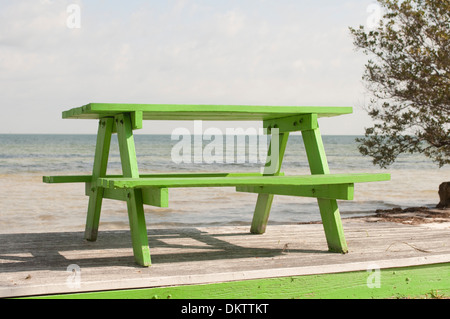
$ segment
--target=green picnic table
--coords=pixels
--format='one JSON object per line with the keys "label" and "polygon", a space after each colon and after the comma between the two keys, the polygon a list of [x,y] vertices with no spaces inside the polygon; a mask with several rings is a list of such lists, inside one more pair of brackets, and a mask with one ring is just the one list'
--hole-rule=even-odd
{"label": "green picnic table", "polygon": [[[92,174],[71,176],[43,176],[44,183],[86,183],[86,194],[89,198],[85,235],[86,240],[93,241],[97,239],[101,207],[103,198],[125,201],[127,206],[134,256],[137,263],[143,266],[151,266],[151,260],[143,204],[161,207],[168,207],[168,189],[179,187],[235,187],[237,191],[254,193],[258,195],[250,232],[258,235],[265,232],[274,195],[300,196],[317,198],[329,251],[343,253],[348,251],[336,200],[353,200],[354,183],[390,180],[390,174],[330,174],[325,152],[318,124],[318,118],[335,116],[352,113],[352,107],[253,106],[237,105],[172,105],[150,104],[115,104],[93,103],[63,112],[63,119],[99,119],[96,148]],[[140,174],[138,168],[133,131],[143,127],[143,120],[196,120],[219,121],[262,121],[264,127],[271,136],[267,160],[276,160],[274,170],[273,163],[266,163],[263,173],[202,173],[180,174]],[[281,165],[290,132],[301,131],[310,169],[311,175],[288,176],[281,172]],[[122,170],[122,175],[106,175],[111,138],[117,132]]]}

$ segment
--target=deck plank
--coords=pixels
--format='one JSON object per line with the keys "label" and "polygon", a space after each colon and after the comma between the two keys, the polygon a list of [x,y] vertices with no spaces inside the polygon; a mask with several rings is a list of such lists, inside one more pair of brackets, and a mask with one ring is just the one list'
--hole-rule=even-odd
{"label": "deck plank", "polygon": [[[148,232],[153,265],[148,268],[137,266],[134,261],[129,230],[118,230],[100,231],[97,243],[83,241],[83,232],[71,232],[0,234],[0,297],[8,297],[121,289],[145,288],[176,285],[197,284],[241,280],[364,270],[374,264],[382,268],[403,267],[417,265],[450,262],[450,247],[447,242],[450,237],[450,224],[442,224],[440,228],[423,225],[407,225],[384,222],[373,223],[362,220],[343,220],[349,248],[349,254],[329,253],[321,224],[283,225],[269,225],[264,235],[251,235],[247,226],[208,227],[190,228],[149,228]],[[70,279],[74,273],[66,271],[70,265],[77,265],[80,270],[80,286],[74,286]]]}

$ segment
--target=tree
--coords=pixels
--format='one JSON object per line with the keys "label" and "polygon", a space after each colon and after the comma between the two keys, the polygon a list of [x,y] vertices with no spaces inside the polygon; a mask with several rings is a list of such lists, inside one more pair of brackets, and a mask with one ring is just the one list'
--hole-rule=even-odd
{"label": "tree", "polygon": [[400,153],[422,153],[442,167],[450,162],[450,0],[378,0],[378,4],[383,8],[383,17],[374,29],[368,31],[363,25],[356,29],[350,27],[356,48],[372,58],[366,64],[363,79],[368,89],[373,95],[366,110],[374,121],[374,126],[366,129],[365,137],[357,139],[360,154],[373,157],[373,164],[385,168],[394,162]]}

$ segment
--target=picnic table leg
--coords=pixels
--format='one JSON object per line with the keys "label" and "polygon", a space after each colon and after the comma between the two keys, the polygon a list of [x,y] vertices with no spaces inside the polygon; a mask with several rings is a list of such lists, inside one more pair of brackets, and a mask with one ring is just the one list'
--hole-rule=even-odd
{"label": "picnic table leg", "polygon": [[[328,245],[330,251],[344,253],[348,252],[347,244],[345,238],[341,219],[336,199],[324,199],[318,198],[318,203],[322,221]],[[302,131],[302,135],[307,155],[310,168],[312,174],[330,174],[322,139],[319,128],[315,129]]]}
{"label": "picnic table leg", "polygon": [[[272,134],[272,139],[269,147],[267,160],[272,162],[266,163],[265,168],[263,174],[272,174],[276,175],[280,172],[281,166],[285,151],[289,135],[289,131],[285,133]],[[258,194],[257,201],[253,217],[251,228],[251,233],[256,234],[261,234],[265,233],[272,205],[274,194]],[[272,148],[276,148],[275,151],[278,152],[278,156],[272,152]],[[276,163],[272,163],[275,159]],[[276,138],[278,140],[273,140]]]}
{"label": "picnic table leg", "polygon": [[[107,167],[111,138],[114,118],[104,118],[99,121],[99,125],[97,137],[97,141],[94,162],[91,185],[95,185],[95,181],[100,177],[106,176]],[[85,233],[85,239],[91,241],[96,241],[98,234],[99,221],[103,197],[103,188],[93,186],[90,192],[86,224]]]}
{"label": "picnic table leg", "polygon": [[[151,260],[143,204],[142,189],[129,189],[127,192],[127,205],[133,249],[135,261],[142,266],[151,266]],[[116,116],[116,123],[119,146],[123,175],[124,177],[139,178],[139,174],[133,135],[131,115],[127,113]]]}

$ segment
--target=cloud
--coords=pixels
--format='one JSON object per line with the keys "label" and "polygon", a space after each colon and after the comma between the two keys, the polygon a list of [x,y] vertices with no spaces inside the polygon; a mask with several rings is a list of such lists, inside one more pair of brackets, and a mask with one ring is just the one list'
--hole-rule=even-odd
{"label": "cloud", "polygon": [[[0,35],[0,104],[7,106],[15,105],[29,115],[36,106],[45,111],[44,117],[54,113],[58,118],[61,110],[91,102],[253,104],[292,105],[352,105],[361,74],[347,30],[347,23],[337,23],[334,18],[318,20],[312,11],[291,1],[289,7],[285,2],[265,4],[257,1],[235,2],[228,6],[222,3],[180,0],[167,2],[131,0],[123,11],[118,4],[98,0],[80,1],[38,1],[14,0],[2,5],[0,16],[0,29],[9,31]],[[81,29],[67,29],[67,6],[73,3],[81,4]],[[28,129],[43,130],[33,121],[39,114],[24,120]],[[2,120],[2,127],[17,128]]]}
{"label": "cloud", "polygon": [[63,32],[65,24],[65,10],[64,1],[58,2],[58,5],[48,1],[31,1],[17,0],[2,8],[0,15],[0,29],[5,31],[0,34],[0,43],[2,46],[7,45],[21,47],[28,49],[33,49],[40,46],[51,44],[54,40],[58,40],[58,36]]}
{"label": "cloud", "polygon": [[244,27],[245,20],[245,16],[242,12],[238,11],[229,11],[224,14],[219,14],[217,18],[218,25],[221,30],[228,36],[236,36]]}

